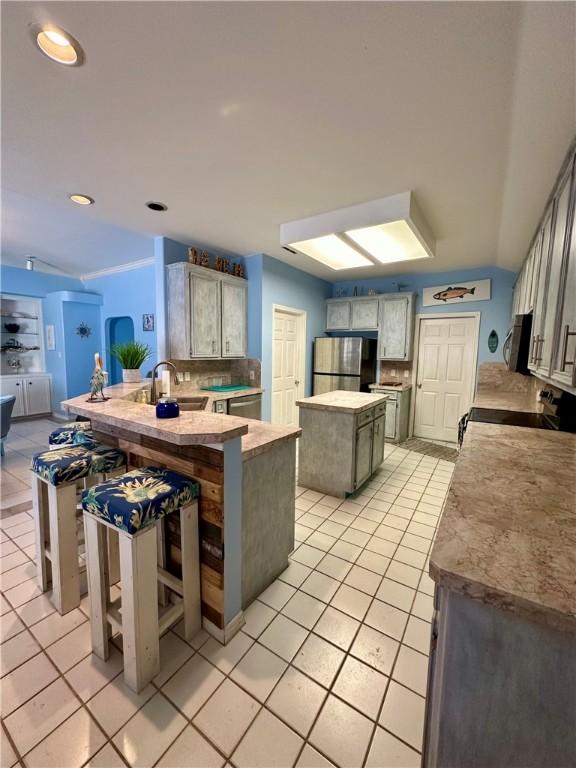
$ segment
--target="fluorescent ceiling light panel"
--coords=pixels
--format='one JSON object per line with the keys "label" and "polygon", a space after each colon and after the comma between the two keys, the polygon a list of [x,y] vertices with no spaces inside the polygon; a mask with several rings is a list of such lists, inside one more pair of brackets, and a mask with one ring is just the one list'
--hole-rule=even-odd
{"label": "fluorescent ceiling light panel", "polygon": [[347,269],[356,267],[371,266],[372,262],[353,247],[335,235],[329,235],[298,242],[291,243],[291,247],[309,256],[335,270]]}
{"label": "fluorescent ceiling light panel", "polygon": [[340,270],[373,265],[389,264],[434,256],[435,239],[417,207],[411,192],[406,192],[377,200],[329,212],[281,225],[280,230],[281,244],[299,251],[323,263],[331,268]]}
{"label": "fluorescent ceiling light panel", "polygon": [[406,220],[400,220],[380,225],[345,232],[347,236],[381,263],[390,263],[430,257],[432,255],[426,251],[421,242],[415,234]]}

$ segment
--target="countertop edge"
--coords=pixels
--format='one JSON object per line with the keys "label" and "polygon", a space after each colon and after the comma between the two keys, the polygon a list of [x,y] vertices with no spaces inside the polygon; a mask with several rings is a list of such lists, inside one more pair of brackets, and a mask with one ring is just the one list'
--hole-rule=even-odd
{"label": "countertop edge", "polygon": [[521,619],[552,629],[576,635],[576,615],[567,614],[499,589],[493,586],[477,582],[441,568],[434,560],[434,547],[430,555],[429,568],[429,574],[438,587],[457,593],[483,604],[516,616]]}

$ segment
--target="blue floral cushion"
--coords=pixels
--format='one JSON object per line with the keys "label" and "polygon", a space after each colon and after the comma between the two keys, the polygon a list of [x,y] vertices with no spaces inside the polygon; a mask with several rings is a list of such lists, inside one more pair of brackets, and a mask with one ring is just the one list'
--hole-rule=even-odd
{"label": "blue floral cushion", "polygon": [[90,421],[79,421],[65,424],[50,433],[49,440],[50,446],[60,445],[61,446],[73,444],[77,435],[82,434],[88,434],[92,439],[93,435]]}
{"label": "blue floral cushion", "polygon": [[62,447],[42,452],[35,455],[32,460],[32,470],[42,478],[54,485],[71,483],[92,474],[108,472],[126,465],[126,454],[121,450],[92,442],[88,445],[74,445]]}
{"label": "blue floral cushion", "polygon": [[149,467],[130,471],[118,477],[85,490],[82,495],[82,504],[84,511],[132,534],[152,524],[165,515],[176,511],[190,503],[199,496],[199,484],[173,471],[153,467]]}

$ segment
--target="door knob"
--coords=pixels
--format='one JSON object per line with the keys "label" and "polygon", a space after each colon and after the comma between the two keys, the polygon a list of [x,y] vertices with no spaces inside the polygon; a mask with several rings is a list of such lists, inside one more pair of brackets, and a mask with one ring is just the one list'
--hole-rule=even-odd
{"label": "door knob", "polygon": [[295,380],[295,382],[294,382],[296,386],[299,386],[300,382],[299,380]]}
{"label": "door knob", "polygon": [[422,385],[421,383],[418,383],[417,386],[418,389],[421,389]]}

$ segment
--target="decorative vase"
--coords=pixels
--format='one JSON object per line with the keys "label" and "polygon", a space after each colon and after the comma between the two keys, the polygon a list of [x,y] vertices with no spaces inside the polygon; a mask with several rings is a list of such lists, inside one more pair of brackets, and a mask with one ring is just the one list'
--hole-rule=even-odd
{"label": "decorative vase", "polygon": [[140,383],[141,380],[140,369],[123,369],[123,383]]}

